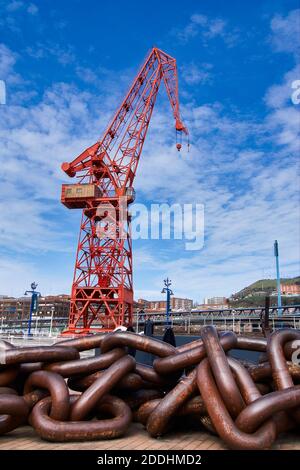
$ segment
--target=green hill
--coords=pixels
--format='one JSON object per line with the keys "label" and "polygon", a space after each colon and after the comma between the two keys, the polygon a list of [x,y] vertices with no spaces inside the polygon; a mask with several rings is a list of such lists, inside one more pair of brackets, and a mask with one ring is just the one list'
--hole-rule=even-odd
{"label": "green hill", "polygon": [[[263,280],[259,280],[244,289],[254,290],[254,291],[258,289],[261,290],[263,285],[264,290],[266,288],[276,289],[276,279],[261,279]],[[291,278],[282,278],[281,277],[280,282],[284,284],[300,284],[300,276],[297,277]]]}
{"label": "green hill", "polygon": [[[246,306],[255,305],[259,306],[264,304],[264,300],[267,295],[271,295],[276,289],[276,279],[260,279],[236,293],[229,299],[230,305],[234,306],[235,305]],[[279,282],[286,284],[296,284],[300,285],[300,276],[292,278],[281,278]],[[300,303],[299,298],[300,296],[292,296],[290,297],[283,297],[283,305],[285,304]],[[271,296],[271,304],[276,304],[277,301],[276,296]]]}

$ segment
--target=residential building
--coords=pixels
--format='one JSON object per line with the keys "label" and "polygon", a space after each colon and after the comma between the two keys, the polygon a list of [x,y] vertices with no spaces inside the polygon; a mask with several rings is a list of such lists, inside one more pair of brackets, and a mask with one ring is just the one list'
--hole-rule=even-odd
{"label": "residential building", "polygon": [[205,298],[204,300],[204,304],[207,305],[225,305],[227,304],[227,300],[226,297],[213,297],[211,298]]}
{"label": "residential building", "polygon": [[280,285],[281,293],[284,295],[300,295],[300,284],[285,284],[281,283]]}
{"label": "residential building", "polygon": [[[177,310],[190,311],[193,307],[193,301],[192,299],[182,298],[171,296],[170,302],[170,306],[172,310],[176,311]],[[166,310],[166,300],[159,300],[149,301],[144,299],[140,299],[139,298],[138,303],[144,305],[144,308],[148,311],[162,311]]]}
{"label": "residential building", "polygon": [[[25,320],[29,318],[31,298],[31,296],[26,296],[18,298],[0,296],[0,318],[6,320]],[[70,298],[68,295],[59,295],[57,296],[50,296],[40,297],[38,301],[38,308],[36,314],[40,317],[48,317],[53,315],[54,318],[69,318]]]}

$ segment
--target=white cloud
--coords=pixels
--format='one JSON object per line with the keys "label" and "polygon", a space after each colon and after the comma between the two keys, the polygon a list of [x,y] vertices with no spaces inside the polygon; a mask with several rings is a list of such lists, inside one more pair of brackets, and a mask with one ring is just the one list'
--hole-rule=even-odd
{"label": "white cloud", "polygon": [[38,7],[33,3],[29,3],[29,5],[26,5],[23,1],[13,0],[6,5],[6,11],[10,13],[14,13],[25,8],[26,8],[27,13],[28,13],[31,15],[36,15],[38,12]]}
{"label": "white cloud", "polygon": [[79,78],[83,81],[90,84],[98,84],[99,82],[99,75],[93,70],[89,68],[81,66],[77,66],[76,69],[76,73]]}
{"label": "white cloud", "polygon": [[[18,59],[18,55],[12,51],[7,47],[4,44],[0,43],[0,80],[4,81],[6,85],[13,86],[20,86],[23,84],[23,80],[19,74],[15,72],[14,68],[17,60]],[[8,91],[8,100],[9,98],[9,89]]]}
{"label": "white cloud", "polygon": [[4,79],[8,77],[9,75],[13,74],[13,69],[16,62],[16,57],[18,56],[14,53],[8,48],[3,44],[0,44],[0,77]]}
{"label": "white cloud", "polygon": [[29,289],[32,281],[38,282],[38,290],[43,295],[56,295],[59,293],[70,293],[70,282],[69,265],[67,268],[62,262],[58,268],[50,269],[47,263],[40,252],[38,261],[37,263],[33,251],[31,258],[26,257],[16,252],[13,257],[6,255],[0,257],[0,295],[17,296],[23,296],[25,289]]}
{"label": "white cloud", "polygon": [[295,152],[299,156],[300,147],[300,143],[299,139],[300,135],[300,114],[299,110],[292,106],[288,106],[280,109],[277,109],[268,116],[267,121],[267,126],[272,135],[276,140],[277,144],[287,146],[291,152]]}
{"label": "white cloud", "polygon": [[7,4],[6,9],[9,12],[14,12],[20,9],[24,6],[24,2],[14,0],[16,1],[12,1]]}
{"label": "white cloud", "polygon": [[267,91],[265,98],[267,105],[273,108],[279,108],[283,106],[283,105],[292,104],[292,94],[293,92],[292,83],[296,80],[300,78],[300,64],[297,64],[293,69],[286,73],[281,84],[277,84],[270,87]]}
{"label": "white cloud", "polygon": [[67,65],[75,62],[75,55],[71,46],[67,45],[63,46],[63,47],[59,44],[49,41],[44,43],[38,42],[32,47],[26,47],[26,53],[31,57],[37,59],[43,59],[51,56],[55,57],[58,62],[63,65]]}
{"label": "white cloud", "polygon": [[38,7],[34,4],[32,3],[31,2],[27,8],[27,12],[31,15],[36,15],[38,12]]}
{"label": "white cloud", "polygon": [[181,68],[182,77],[185,82],[189,85],[195,85],[201,83],[206,83],[211,81],[212,77],[211,69],[213,68],[212,64],[208,64],[204,63],[199,66],[192,62],[193,63],[183,65]]}
{"label": "white cloud", "polygon": [[214,19],[209,23],[207,31],[204,31],[204,35],[209,38],[213,38],[217,36],[224,36],[225,32],[226,23],[224,20],[220,19]]}
{"label": "white cloud", "polygon": [[[295,275],[299,269],[299,211],[297,199],[299,188],[297,153],[299,139],[297,135],[298,118],[297,109],[288,101],[287,86],[292,77],[291,72],[284,77],[281,83],[273,86],[266,93],[267,116],[262,121],[253,116],[252,120],[225,110],[221,103],[187,103],[182,112],[191,133],[191,151],[178,153],[174,146],[174,132],[171,112],[167,101],[157,102],[135,182],[139,201],[201,203],[205,204],[205,244],[203,250],[193,253],[184,252],[182,241],[156,243],[152,240],[134,244],[134,263],[136,296],[156,298],[160,293],[162,277],[168,275],[172,278],[175,294],[201,300],[204,296],[216,294],[227,295],[262,277],[262,269],[273,270],[273,241],[277,238],[280,244],[282,271]],[[109,91],[110,76],[108,71],[90,70],[91,74],[82,75],[84,69],[78,65],[77,72],[86,81],[100,87],[101,92],[83,92],[76,87],[62,83],[53,84],[36,103],[23,106],[15,102],[5,108],[5,120],[0,118],[0,138],[2,142],[2,164],[1,197],[11,204],[0,207],[4,215],[0,239],[4,252],[15,247],[12,257],[2,257],[13,274],[2,278],[2,289],[10,290],[13,277],[18,289],[28,276],[43,281],[42,293],[68,291],[72,274],[70,266],[66,267],[63,275],[22,257],[31,249],[36,249],[41,258],[45,250],[51,251],[60,272],[61,255],[69,251],[72,261],[80,215],[62,208],[59,202],[60,184],[64,177],[60,170],[60,163],[65,160],[69,161],[97,139],[119,101],[120,89],[128,79],[128,73],[120,74]],[[191,22],[195,27],[194,34],[222,36],[227,26],[212,22],[205,17],[195,14]],[[17,57],[6,49],[3,54],[2,68],[12,75]],[[196,70],[189,78],[191,84],[200,79]],[[193,28],[186,31],[186,37],[192,37]]]}
{"label": "white cloud", "polygon": [[266,93],[265,100],[271,111],[266,119],[266,128],[270,139],[275,140],[278,145],[287,147],[293,154],[295,159],[299,155],[300,147],[300,111],[299,106],[293,104],[292,99],[293,90],[292,85],[293,81],[300,77],[300,65],[296,65],[292,70],[285,74],[282,83],[271,86]]}
{"label": "white cloud", "polygon": [[17,0],[0,2],[0,27],[7,29],[16,34],[22,34],[22,29],[20,26],[20,21],[28,21],[28,14],[33,20],[33,16],[37,18],[38,8],[35,4]]}
{"label": "white cloud", "polygon": [[[65,209],[60,204],[60,185],[64,177],[59,165],[64,161],[72,159],[97,138],[101,129],[100,120],[107,121],[110,109],[102,110],[98,98],[85,92],[81,92],[75,87],[61,83],[55,84],[46,91],[40,102],[33,105],[10,104],[0,108],[0,137],[2,145],[1,152],[1,176],[0,195],[2,220],[0,234],[1,246],[10,249],[13,245],[16,251],[25,251],[31,248],[42,251],[67,251],[68,239],[74,236],[64,225],[63,214]],[[70,213],[69,221],[73,220]]]}
{"label": "white cloud", "polygon": [[176,34],[179,40],[180,39],[183,43],[188,42],[189,39],[194,37],[198,35],[200,26],[201,27],[205,27],[207,24],[208,20],[206,16],[198,14],[193,14],[190,18],[190,20],[188,24],[181,30],[176,30]]}
{"label": "white cloud", "polygon": [[271,30],[272,32],[271,41],[276,51],[280,52],[284,52],[295,53],[299,59],[300,47],[299,39],[300,31],[300,9],[296,9],[289,12],[287,16],[283,17],[282,15],[276,15],[272,18],[271,23]]}
{"label": "white cloud", "polygon": [[238,38],[239,33],[237,28],[228,29],[227,21],[221,18],[210,18],[202,14],[194,13],[190,18],[188,23],[182,29],[178,28],[174,28],[171,33],[177,37],[182,44],[186,44],[191,39],[199,35],[205,46],[210,39],[220,38],[230,47],[234,45]]}
{"label": "white cloud", "polygon": [[208,20],[207,16],[200,14],[196,14],[198,13],[191,15],[190,20],[191,23],[196,25],[205,26],[207,24]]}
{"label": "white cloud", "polygon": [[0,295],[5,295],[12,296],[16,295],[19,296],[23,295],[26,287],[26,282],[22,281],[24,280],[35,279],[34,268],[32,264],[29,260],[24,261],[15,256],[13,258],[5,256],[0,256]]}
{"label": "white cloud", "polygon": [[[208,295],[228,295],[263,276],[263,271],[274,277],[275,273],[272,247],[275,238],[279,240],[281,252],[281,271],[287,275],[299,275],[300,244],[299,173],[299,110],[291,103],[285,88],[278,91],[274,85],[266,92],[266,103],[269,107],[266,119],[259,121],[248,121],[232,114],[228,115],[221,105],[217,103],[183,108],[183,114],[191,134],[192,145],[190,154],[179,154],[164,145],[171,140],[171,135],[164,136],[169,124],[155,114],[150,133],[151,144],[146,143],[136,185],[138,193],[144,193],[144,197],[182,202],[199,202],[205,204],[205,230],[206,238],[203,250],[192,254],[184,252],[182,243],[173,244],[169,250],[154,245],[151,241],[147,242],[139,258],[146,252],[144,264],[136,263],[135,284],[141,297],[158,298],[161,279],[167,275],[172,277],[175,294],[200,299]],[[284,77],[282,87],[286,87],[294,75],[293,70]],[[145,281],[152,289],[144,289]]]}
{"label": "white cloud", "polygon": [[286,17],[276,15],[272,18],[270,26],[272,31],[271,41],[276,51],[293,54],[296,63],[294,68],[285,74],[281,83],[271,86],[267,91],[265,98],[266,104],[272,109],[266,120],[266,126],[272,136],[270,137],[275,139],[277,144],[281,146],[285,146],[294,155],[289,157],[294,160],[298,158],[300,149],[300,111],[299,106],[293,104],[292,99],[293,88],[291,83],[300,78],[300,65],[298,62],[300,58],[299,54],[300,50],[298,38],[300,34],[300,9],[290,11]]}

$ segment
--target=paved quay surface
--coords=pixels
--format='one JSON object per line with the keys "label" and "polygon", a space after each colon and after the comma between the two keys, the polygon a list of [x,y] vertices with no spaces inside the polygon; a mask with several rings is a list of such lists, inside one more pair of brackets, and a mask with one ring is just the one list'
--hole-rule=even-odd
{"label": "paved quay surface", "polygon": [[[180,432],[176,432],[170,433],[159,439],[151,438],[141,424],[134,423],[130,428],[127,434],[122,438],[111,440],[62,443],[55,443],[44,441],[38,437],[34,430],[28,426],[21,427],[6,435],[0,437],[0,450],[101,450],[200,450],[226,450],[227,448],[218,437],[212,435],[202,431]],[[300,434],[286,434],[277,439],[272,449],[277,450],[300,450]]]}

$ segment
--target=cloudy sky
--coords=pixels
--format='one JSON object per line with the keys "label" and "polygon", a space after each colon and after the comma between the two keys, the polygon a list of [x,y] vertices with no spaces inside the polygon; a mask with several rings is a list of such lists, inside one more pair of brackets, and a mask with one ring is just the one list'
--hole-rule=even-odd
{"label": "cloudy sky", "polygon": [[92,0],[0,1],[0,79],[6,82],[7,100],[0,107],[0,212],[0,294],[20,296],[34,279],[43,294],[70,293],[81,211],[70,211],[60,204],[60,185],[68,179],[60,170],[61,162],[71,160],[99,138],[134,77],[148,50],[155,44],[177,59],[179,74],[179,91],[183,117],[190,131],[191,148],[178,153],[175,148],[172,113],[162,85],[136,177],[137,202],[199,203],[204,205],[205,219],[204,247],[197,251],[186,251],[182,240],[139,240],[134,242],[134,270],[135,298],[161,298],[162,278],[168,275],[172,279],[174,294],[200,300],[207,296],[232,294],[257,279],[274,276],[273,241],[279,239],[282,276],[299,275],[300,218],[299,209],[299,105],[292,103],[292,82],[300,78],[299,52],[300,16],[299,1],[273,0],[244,2],[208,0],[162,1],[152,0],[151,4],[135,0],[107,2]]}

